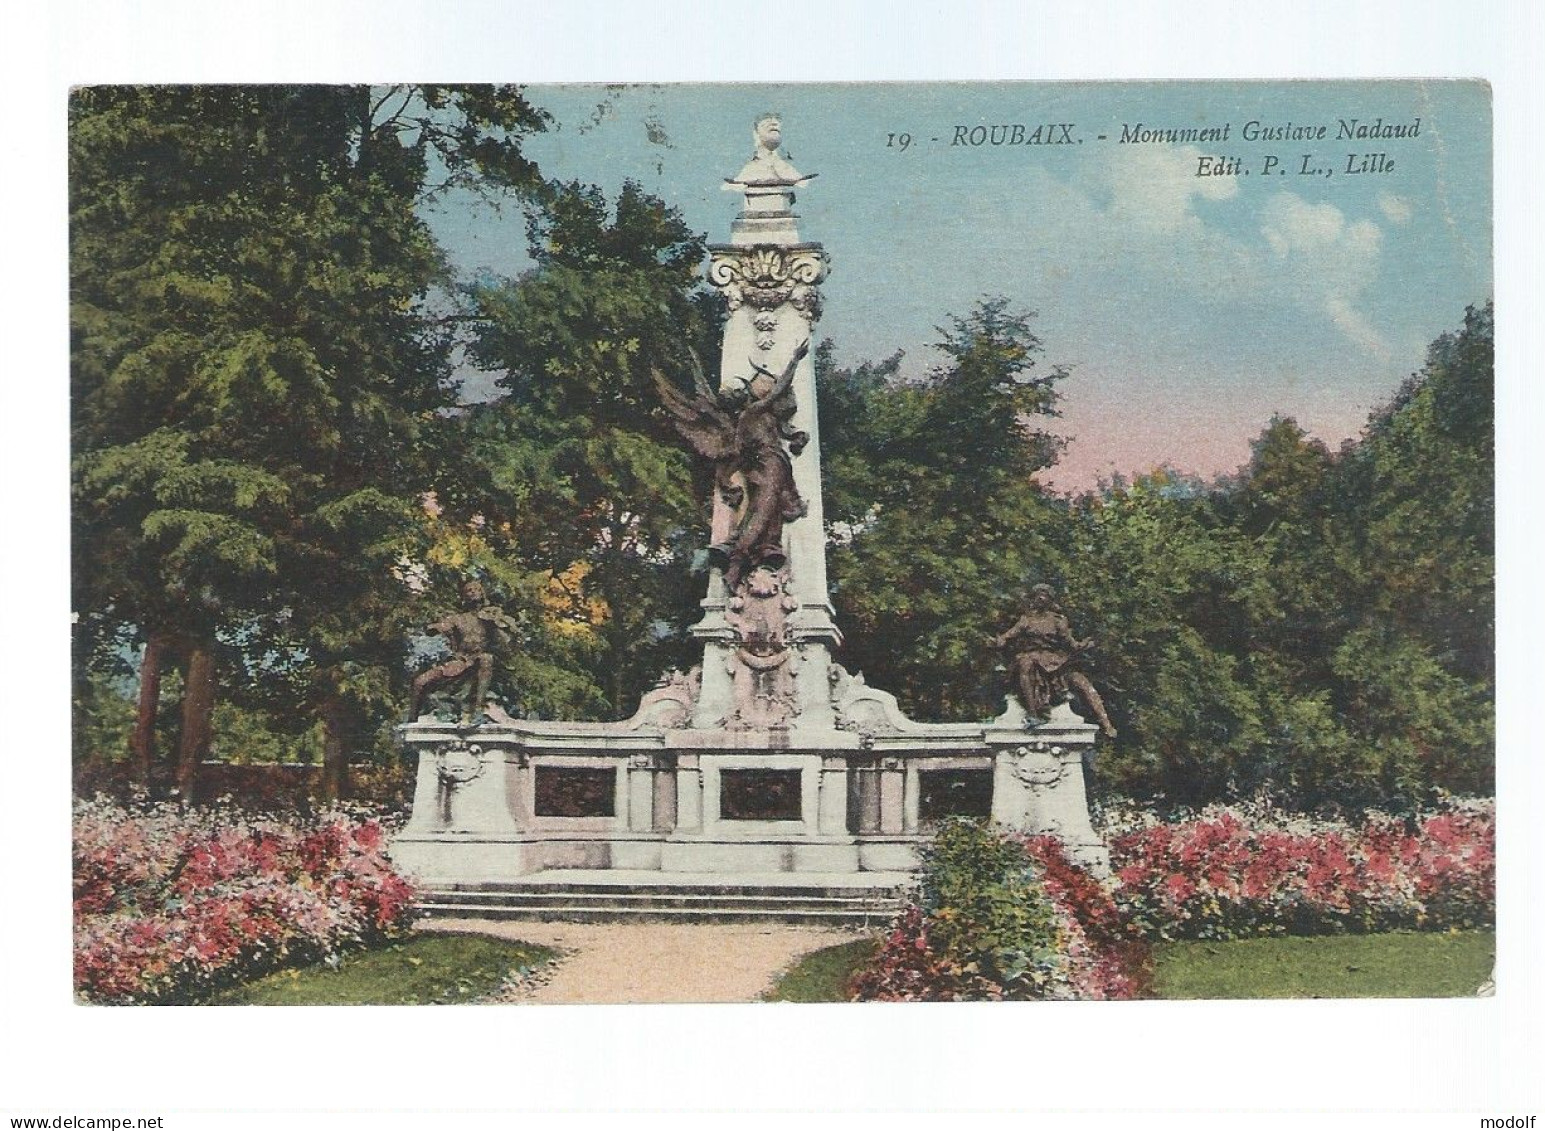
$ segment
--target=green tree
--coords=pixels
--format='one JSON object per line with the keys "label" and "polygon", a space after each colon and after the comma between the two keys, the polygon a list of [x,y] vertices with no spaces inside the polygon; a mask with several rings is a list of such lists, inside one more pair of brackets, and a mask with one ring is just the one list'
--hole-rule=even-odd
{"label": "green tree", "polygon": [[137,757],[148,763],[155,680],[168,653],[181,653],[186,668],[177,780],[185,798],[210,741],[220,656],[247,658],[246,675],[282,672],[297,716],[320,714],[328,729],[329,781],[335,785],[361,714],[380,704],[401,656],[400,605],[389,566],[414,542],[414,495],[428,482],[440,412],[451,402],[447,365],[451,341],[430,296],[446,279],[444,264],[418,209],[434,193],[456,185],[489,185],[528,195],[541,186],[520,142],[546,121],[513,87],[227,87],[87,87],[71,100],[72,441],[75,455],[75,604],[81,614],[83,658],[100,653],[100,640],[133,636],[145,643]]}
{"label": "green tree", "polygon": [[833,598],[846,638],[844,660],[896,694],[907,709],[925,718],[977,718],[1001,705],[1007,682],[994,676],[986,642],[1003,624],[1012,602],[1034,581],[1062,579],[1064,556],[1058,533],[1067,509],[1040,489],[1034,476],[1053,462],[1058,444],[1033,426],[1034,417],[1052,414],[1063,369],[1041,367],[1042,344],[1030,328],[1031,316],[1013,312],[1005,299],[989,299],[940,330],[944,363],[916,382],[898,381],[899,358],[850,370],[832,368],[829,349],[817,352],[819,411],[822,420]]}
{"label": "green tree", "polygon": [[1462,330],[1436,339],[1423,369],[1409,379],[1389,405],[1372,416],[1364,437],[1342,460],[1335,488],[1344,505],[1337,517],[1338,550],[1358,589],[1358,604],[1383,620],[1413,634],[1443,662],[1472,680],[1490,681],[1494,674],[1495,483],[1494,410],[1494,319],[1492,305],[1467,309]]}
{"label": "green tree", "polygon": [[715,357],[723,312],[698,279],[706,246],[675,211],[628,181],[613,203],[595,186],[555,185],[529,224],[533,269],[520,279],[474,288],[473,303],[481,318],[471,352],[478,364],[500,373],[501,398],[466,413],[462,435],[470,478],[446,494],[464,513],[481,513],[514,557],[543,572],[573,629],[592,645],[582,657],[599,699],[527,705],[565,713],[598,709],[626,716],[640,692],[665,669],[688,662],[691,652],[681,628],[694,617],[704,580],[687,569],[706,532],[707,474],[683,448],[660,409],[649,373],[681,374],[698,358]]}
{"label": "green tree", "polygon": [[1095,637],[1099,645],[1092,662],[1096,681],[1108,690],[1107,704],[1121,734],[1114,748],[1104,756],[1103,779],[1128,793],[1161,793],[1174,800],[1192,802],[1211,797],[1256,774],[1253,758],[1262,726],[1252,691],[1249,659],[1228,646],[1251,620],[1251,609],[1269,590],[1250,545],[1220,524],[1208,489],[1163,470],[1083,496],[1073,509],[1066,533],[1072,562],[1065,602],[1081,633]]}
{"label": "green tree", "polygon": [[1252,458],[1233,481],[1224,483],[1213,500],[1221,521],[1243,539],[1256,563],[1256,575],[1262,582],[1246,601],[1237,603],[1244,615],[1233,624],[1231,633],[1214,638],[1235,653],[1270,651],[1289,668],[1282,676],[1323,686],[1329,674],[1328,658],[1335,643],[1350,627],[1345,599],[1345,582],[1333,557],[1331,523],[1335,497],[1335,457],[1289,417],[1275,416],[1252,445]]}
{"label": "green tree", "polygon": [[1388,406],[1373,415],[1362,440],[1345,454],[1337,468],[1332,529],[1338,566],[1346,577],[1345,598],[1357,618],[1332,655],[1343,709],[1355,730],[1380,753],[1385,788],[1409,796],[1436,785],[1451,789],[1489,790],[1494,766],[1492,705],[1495,692],[1493,341],[1493,307],[1467,309],[1462,329],[1434,341],[1423,369],[1408,380]]}
{"label": "green tree", "polygon": [[1235,478],[1209,489],[1160,472],[1079,500],[1068,598],[1104,646],[1099,658],[1122,734],[1110,760],[1111,778],[1123,791],[1193,803],[1262,791],[1305,807],[1415,802],[1435,787],[1471,791],[1491,788],[1492,495],[1490,310],[1469,312],[1463,332],[1438,339],[1427,364],[1371,422],[1363,438],[1334,455],[1287,418],[1274,418],[1252,446],[1252,460]]}

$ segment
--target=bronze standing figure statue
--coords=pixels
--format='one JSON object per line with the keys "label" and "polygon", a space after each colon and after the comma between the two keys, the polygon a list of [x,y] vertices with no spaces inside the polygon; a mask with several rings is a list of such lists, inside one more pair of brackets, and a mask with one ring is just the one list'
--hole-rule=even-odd
{"label": "bronze standing figure statue", "polygon": [[[776,376],[752,362],[759,375],[742,396],[715,394],[708,386],[698,363],[693,363],[695,395],[687,395],[655,369],[652,377],[676,429],[698,454],[714,462],[716,490],[731,516],[727,526],[715,525],[710,553],[724,567],[726,584],[733,593],[758,566],[776,570],[784,564],[782,540],[783,524],[803,516],[807,505],[795,486],[790,451],[797,456],[809,438],[789,425],[797,407],[791,389],[796,368],[808,351],[807,341],[797,348],[781,375]],[[756,386],[769,380],[772,385],[759,392]]]}
{"label": "bronze standing figure statue", "polygon": [[1090,680],[1076,665],[1080,656],[1094,645],[1093,639],[1079,641],[1074,637],[1069,621],[1056,605],[1054,591],[1050,585],[1037,584],[1031,590],[1027,608],[1010,629],[994,638],[995,647],[1010,649],[1009,665],[1015,689],[1027,713],[1035,717],[1043,717],[1055,699],[1071,690],[1082,700],[1106,737],[1115,737],[1117,733],[1106,712],[1102,699]]}
{"label": "bronze standing figure statue", "polygon": [[498,653],[506,646],[508,636],[518,631],[518,626],[500,607],[488,601],[482,583],[470,579],[460,587],[463,609],[428,625],[427,632],[444,637],[452,653],[450,658],[429,668],[414,678],[411,687],[409,722],[419,718],[424,700],[430,693],[446,687],[456,688],[468,684],[460,715],[462,723],[473,723],[487,700]]}

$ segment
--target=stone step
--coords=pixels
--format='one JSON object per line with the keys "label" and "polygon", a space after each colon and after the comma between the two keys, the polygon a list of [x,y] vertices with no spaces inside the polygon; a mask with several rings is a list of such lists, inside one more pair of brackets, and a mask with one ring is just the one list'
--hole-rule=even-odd
{"label": "stone step", "polygon": [[426,884],[416,901],[421,914],[435,918],[550,919],[578,922],[596,922],[641,919],[682,922],[821,922],[838,926],[882,927],[901,909],[910,876],[888,870],[865,873],[669,873],[662,871],[604,871],[555,868],[508,881]]}
{"label": "stone step", "polygon": [[416,900],[421,913],[429,916],[590,921],[637,919],[716,921],[815,922],[878,926],[888,922],[904,903],[905,874],[889,873],[845,875],[789,873],[730,877],[652,872],[608,873],[552,870],[513,881],[427,884]]}
{"label": "stone step", "polygon": [[460,892],[432,891],[420,896],[420,902],[445,902],[467,907],[517,907],[559,905],[578,909],[611,907],[633,909],[648,908],[750,910],[877,910],[892,912],[901,904],[898,898],[879,896],[831,897],[788,895],[774,897],[736,894],[528,892]]}
{"label": "stone step", "polygon": [[714,891],[752,890],[789,891],[828,890],[840,893],[891,891],[907,885],[916,878],[909,872],[891,871],[828,872],[818,871],[685,872],[636,869],[551,868],[504,880],[466,881],[438,881],[429,876],[424,881],[426,886],[449,890],[492,890],[546,888],[610,890],[700,889]]}
{"label": "stone step", "polygon": [[502,882],[473,884],[430,884],[426,890],[468,897],[490,897],[561,894],[565,897],[655,896],[756,899],[798,898],[833,899],[854,899],[895,898],[901,893],[896,886],[863,887],[726,885],[690,884],[622,885]]}
{"label": "stone step", "polygon": [[665,921],[710,923],[757,922],[882,928],[890,922],[895,909],[860,909],[731,908],[719,906],[671,907],[640,905],[625,906],[619,905],[580,907],[562,903],[522,905],[465,904],[451,901],[421,900],[417,905],[424,918],[458,918],[515,921],[614,922],[623,921]]}

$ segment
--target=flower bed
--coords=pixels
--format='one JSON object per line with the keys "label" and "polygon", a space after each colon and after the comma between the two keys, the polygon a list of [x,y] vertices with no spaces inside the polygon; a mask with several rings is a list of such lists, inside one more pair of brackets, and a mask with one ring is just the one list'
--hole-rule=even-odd
{"label": "flower bed", "polygon": [[1489,928],[1495,920],[1495,815],[1492,801],[1452,801],[1441,808],[1404,818],[1370,811],[1360,823],[1295,816],[1263,805],[1208,808],[1195,817],[1166,821],[1144,810],[1107,811],[1104,823],[1116,875],[1104,885],[1070,862],[1056,839],[993,832],[967,822],[945,826],[927,856],[919,899],[899,916],[874,959],[855,976],[849,994],[863,1000],[1111,999],[1143,996],[1152,984],[1148,941]]}
{"label": "flower bed", "polygon": [[81,999],[105,1003],[191,1003],[215,989],[289,963],[321,959],[400,933],[411,922],[412,887],[393,871],[385,855],[385,835],[379,823],[338,813],[324,814],[301,823],[224,810],[185,813],[168,806],[131,810],[101,798],[76,804],[74,830],[75,984]]}
{"label": "flower bed", "polygon": [[1145,994],[1152,974],[1147,946],[1130,931],[1103,886],[1069,862],[1055,838],[1025,838],[991,831],[971,821],[947,823],[927,852],[919,900],[899,915],[874,958],[853,978],[849,995],[857,1000],[928,1001],[1131,998]]}
{"label": "flower bed", "polygon": [[1488,927],[1495,922],[1495,812],[1490,801],[1468,801],[1404,819],[1371,811],[1360,824],[1293,816],[1262,806],[1211,807],[1194,818],[1167,823],[1139,810],[1107,817],[1106,835],[1118,881],[1116,901],[1146,936],[1156,939],[1229,939],[1270,935],[1298,935]]}

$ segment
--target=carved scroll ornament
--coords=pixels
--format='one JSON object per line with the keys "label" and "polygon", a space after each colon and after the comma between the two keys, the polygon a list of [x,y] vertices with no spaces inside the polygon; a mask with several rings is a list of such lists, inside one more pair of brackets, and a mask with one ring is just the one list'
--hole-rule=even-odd
{"label": "carved scroll ornament", "polygon": [[721,248],[715,250],[708,273],[709,282],[723,291],[732,312],[747,304],[760,311],[771,311],[786,303],[793,306],[807,321],[813,322],[820,317],[821,301],[818,286],[827,274],[828,258],[824,250],[813,246],[787,248],[774,245],[759,245],[748,248]]}

